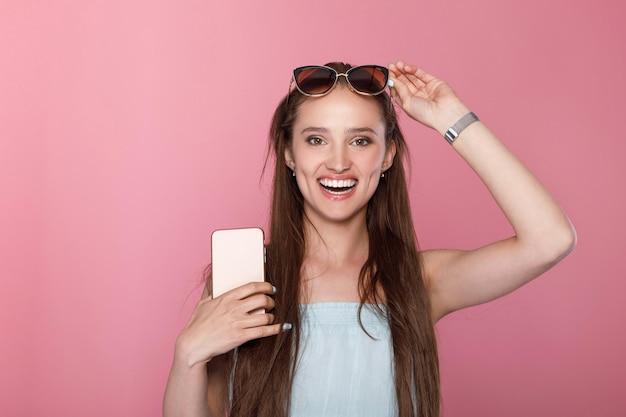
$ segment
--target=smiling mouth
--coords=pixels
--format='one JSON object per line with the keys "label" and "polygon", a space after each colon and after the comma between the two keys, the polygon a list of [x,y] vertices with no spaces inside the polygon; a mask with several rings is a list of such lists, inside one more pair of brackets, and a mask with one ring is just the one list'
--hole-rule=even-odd
{"label": "smiling mouth", "polygon": [[346,194],[350,192],[356,185],[357,181],[353,179],[341,180],[323,179],[319,182],[323,189],[332,194],[339,195]]}

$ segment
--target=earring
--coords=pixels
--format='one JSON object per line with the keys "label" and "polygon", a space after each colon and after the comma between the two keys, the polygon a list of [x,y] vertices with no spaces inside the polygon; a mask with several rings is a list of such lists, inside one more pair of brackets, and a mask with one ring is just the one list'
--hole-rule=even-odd
{"label": "earring", "polygon": [[385,176],[384,170],[381,174],[381,178],[384,178]]}
{"label": "earring", "polygon": [[296,175],[295,171],[296,170],[292,171],[292,176],[295,177]]}

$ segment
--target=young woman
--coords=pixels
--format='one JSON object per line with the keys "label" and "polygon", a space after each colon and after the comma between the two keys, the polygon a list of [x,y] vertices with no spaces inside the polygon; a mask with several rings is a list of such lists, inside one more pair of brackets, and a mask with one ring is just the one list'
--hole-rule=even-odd
{"label": "young woman", "polygon": [[[547,190],[463,103],[446,83],[414,66],[398,62],[386,68],[372,65],[355,67],[337,63],[299,68],[294,71],[295,87],[276,109],[270,133],[270,148],[276,161],[267,267],[268,283],[250,283],[214,299],[207,290],[177,340],[174,361],[164,397],[164,416],[409,416],[438,417],[440,406],[438,359],[434,324],[450,312],[496,299],[522,286],[557,263],[574,248],[576,238],[571,223]],[[407,145],[398,126],[393,101],[411,118],[441,133],[482,180],[515,230],[514,236],[473,250],[418,250],[411,218],[404,166]],[[259,308],[266,308],[267,314],[248,314]]]}

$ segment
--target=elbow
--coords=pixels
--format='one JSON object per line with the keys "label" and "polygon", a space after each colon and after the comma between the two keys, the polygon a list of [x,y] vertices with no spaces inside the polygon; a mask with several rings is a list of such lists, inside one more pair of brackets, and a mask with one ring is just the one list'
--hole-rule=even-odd
{"label": "elbow", "polygon": [[552,266],[556,264],[562,260],[572,252],[576,246],[577,242],[577,235],[575,229],[569,220],[566,220],[565,224],[551,229],[545,233],[541,240],[543,244],[539,245],[545,264]]}
{"label": "elbow", "polygon": [[557,248],[557,262],[561,260],[567,256],[573,251],[576,246],[577,242],[577,235],[573,225],[570,224],[567,231],[561,237],[560,244]]}

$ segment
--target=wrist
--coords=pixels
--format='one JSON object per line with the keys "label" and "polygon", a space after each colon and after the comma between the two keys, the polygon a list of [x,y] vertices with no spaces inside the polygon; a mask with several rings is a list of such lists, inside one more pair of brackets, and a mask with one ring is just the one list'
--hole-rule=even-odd
{"label": "wrist", "polygon": [[175,345],[174,356],[174,362],[180,365],[179,366],[187,368],[190,372],[197,368],[203,368],[211,359],[211,357],[207,358],[202,357],[194,350],[192,346],[186,343],[185,339],[179,336],[177,340]]}
{"label": "wrist", "polygon": [[174,362],[175,366],[179,369],[183,369],[187,372],[191,373],[202,372],[206,369],[206,364],[211,360],[198,360],[192,355],[188,353],[183,353],[175,350],[174,357]]}
{"label": "wrist", "polygon": [[436,125],[434,127],[442,136],[445,135],[446,131],[464,116],[469,113],[470,113],[470,109],[461,102],[449,107],[442,111],[442,115],[439,118]]}

